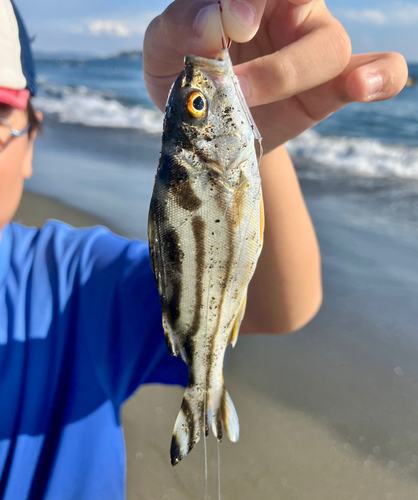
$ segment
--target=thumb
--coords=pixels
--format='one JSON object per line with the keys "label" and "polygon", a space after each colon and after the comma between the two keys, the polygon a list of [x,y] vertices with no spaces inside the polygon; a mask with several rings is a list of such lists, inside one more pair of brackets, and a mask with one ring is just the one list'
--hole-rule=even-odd
{"label": "thumb", "polygon": [[233,41],[241,43],[247,42],[254,37],[259,27],[266,3],[266,0],[221,0],[222,12],[222,20],[224,28],[227,34]]}
{"label": "thumb", "polygon": [[[163,110],[169,89],[173,81],[183,68],[183,60],[187,53],[210,58],[215,56],[222,49],[222,33],[219,3],[215,0],[176,0],[168,6],[165,11],[151,22],[147,29],[144,40],[143,57],[143,67],[146,86],[151,98],[158,107]],[[221,5],[222,24],[226,35],[236,42],[243,42],[250,40],[256,33],[262,16],[266,0],[222,0]]]}
{"label": "thumb", "polygon": [[209,2],[204,0],[176,0],[168,6],[166,10],[152,21],[146,30],[143,47],[143,69],[146,86],[152,100],[163,111],[169,89],[173,81],[183,68],[185,55],[191,54],[211,58],[215,56],[222,48],[222,32],[219,14],[219,7],[216,1]]}

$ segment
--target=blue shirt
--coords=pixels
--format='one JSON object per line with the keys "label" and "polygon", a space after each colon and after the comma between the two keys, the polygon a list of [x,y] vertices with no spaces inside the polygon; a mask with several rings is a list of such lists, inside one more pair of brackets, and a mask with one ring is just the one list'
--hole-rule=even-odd
{"label": "blue shirt", "polygon": [[171,357],[166,347],[161,324],[161,313],[158,292],[150,266],[147,245],[138,241],[129,241],[119,237],[102,227],[77,230],[60,222],[50,221],[41,229],[28,228],[12,223],[3,230],[0,249],[0,497],[4,500],[36,499],[59,500],[116,500],[124,498],[125,452],[119,415],[121,405],[141,383],[187,384],[187,366],[178,359]]}

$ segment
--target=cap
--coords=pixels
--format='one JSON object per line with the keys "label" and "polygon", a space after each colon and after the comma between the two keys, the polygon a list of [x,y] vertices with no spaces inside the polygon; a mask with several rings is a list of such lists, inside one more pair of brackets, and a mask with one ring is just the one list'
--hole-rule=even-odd
{"label": "cap", "polygon": [[0,32],[0,103],[6,104],[21,109],[25,109],[30,95],[36,95],[36,88],[35,71],[30,44],[30,40],[20,15],[14,4],[11,0],[0,0],[0,16],[2,26]]}

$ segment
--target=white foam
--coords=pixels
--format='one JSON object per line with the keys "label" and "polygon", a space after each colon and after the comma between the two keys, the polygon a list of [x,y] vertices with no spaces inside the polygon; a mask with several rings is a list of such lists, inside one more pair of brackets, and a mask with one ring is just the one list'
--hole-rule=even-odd
{"label": "white foam", "polygon": [[312,160],[329,168],[343,170],[360,175],[374,177],[396,177],[418,179],[418,148],[384,144],[378,140],[358,138],[338,137],[323,137],[313,130],[309,130],[286,144],[289,151],[293,156]]}
{"label": "white foam", "polygon": [[109,95],[102,92],[90,90],[82,86],[76,88],[68,87],[58,87],[44,82],[43,89],[46,94],[35,98],[35,106],[46,114],[56,115],[61,123],[81,124],[87,126],[98,127],[127,128],[140,129],[153,134],[161,134],[163,119],[162,113],[156,109],[147,109],[139,105],[131,107],[125,106]]}
{"label": "white foam", "polygon": [[[332,169],[346,171],[359,175],[374,177],[394,177],[418,179],[418,148],[395,145],[389,145],[373,139],[322,136],[314,130],[309,130],[286,144],[292,156],[311,160]],[[95,127],[140,129],[152,134],[162,134],[163,114],[156,109],[148,109],[139,105],[128,107],[120,103],[113,93],[89,89],[83,86],[74,87],[53,85],[47,78],[41,80],[42,95],[35,99],[35,105],[46,114],[56,115],[60,122],[78,124]]]}

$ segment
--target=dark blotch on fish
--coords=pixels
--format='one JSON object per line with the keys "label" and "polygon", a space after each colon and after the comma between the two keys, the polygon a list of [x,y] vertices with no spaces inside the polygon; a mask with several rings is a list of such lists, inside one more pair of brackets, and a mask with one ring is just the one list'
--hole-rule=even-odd
{"label": "dark blotch on fish", "polygon": [[182,270],[182,261],[184,254],[179,246],[179,239],[176,231],[172,228],[171,228],[165,232],[164,237],[166,243],[167,253],[171,262],[170,269],[172,273],[171,282],[172,288],[172,292],[168,298],[164,292],[162,298],[162,307],[167,310],[168,310],[172,325],[172,327],[180,316],[180,305],[182,290],[181,272]]}
{"label": "dark blotch on fish", "polygon": [[201,313],[199,305],[202,303],[203,291],[203,274],[205,259],[205,222],[201,216],[195,216],[192,220],[192,228],[195,241],[196,252],[195,256],[196,270],[196,299],[195,304],[197,304],[195,310],[192,324],[189,332],[192,336],[198,331],[200,323],[200,317]]}
{"label": "dark blotch on fish", "polygon": [[188,446],[188,451],[190,451],[193,447],[194,443],[193,441],[193,437],[195,433],[195,427],[194,414],[189,402],[186,398],[183,398],[182,406],[182,410],[185,416],[188,426],[189,431],[188,434],[189,439]]}
{"label": "dark blotch on fish", "polygon": [[194,211],[201,207],[202,202],[195,194],[191,186],[188,171],[175,156],[171,157],[164,155],[161,159],[159,174],[159,180],[165,184],[167,189],[172,195],[179,206],[184,209],[190,211]]}

